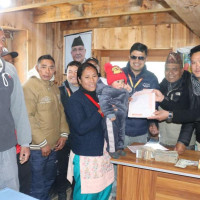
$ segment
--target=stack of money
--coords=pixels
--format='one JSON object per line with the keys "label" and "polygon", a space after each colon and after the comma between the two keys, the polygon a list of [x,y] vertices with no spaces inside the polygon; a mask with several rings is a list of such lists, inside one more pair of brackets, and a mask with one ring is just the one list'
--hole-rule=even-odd
{"label": "stack of money", "polygon": [[160,150],[156,150],[155,149],[154,154],[155,161],[166,162],[172,163],[176,163],[178,159],[178,153],[175,151],[166,151]]}
{"label": "stack of money", "polygon": [[198,163],[200,162],[196,161],[189,160],[183,159],[179,159],[175,166],[178,167],[182,168],[186,168],[188,166],[198,166]]}
{"label": "stack of money", "polygon": [[151,160],[151,159],[155,157],[153,157],[154,149],[150,147],[143,147],[145,146],[141,147],[141,148],[136,150],[136,158],[141,158],[145,160]]}

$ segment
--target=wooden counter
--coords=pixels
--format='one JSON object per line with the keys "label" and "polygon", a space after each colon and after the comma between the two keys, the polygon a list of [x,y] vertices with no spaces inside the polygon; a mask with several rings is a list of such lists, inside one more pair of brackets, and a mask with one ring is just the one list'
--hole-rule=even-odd
{"label": "wooden counter", "polygon": [[[117,200],[181,200],[200,200],[200,171],[197,167],[193,166],[189,166],[183,169],[174,166],[174,164],[162,162],[157,162],[153,160],[149,161],[141,159],[136,158],[136,154],[132,153],[129,149],[125,149],[127,155],[118,159],[112,159],[112,163],[118,164],[117,183]],[[200,159],[200,152],[193,151],[187,150],[183,155],[179,156],[179,158],[197,161]]]}

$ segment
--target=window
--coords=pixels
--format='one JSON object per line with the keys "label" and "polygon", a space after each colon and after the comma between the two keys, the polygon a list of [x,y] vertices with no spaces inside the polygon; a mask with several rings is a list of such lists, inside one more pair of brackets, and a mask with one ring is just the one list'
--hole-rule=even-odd
{"label": "window", "polygon": [[[162,81],[165,76],[164,72],[165,70],[165,62],[146,62],[147,69],[153,73],[157,76],[159,84]],[[113,65],[117,65],[122,68],[126,66],[127,62],[128,61],[115,61],[110,63]]]}

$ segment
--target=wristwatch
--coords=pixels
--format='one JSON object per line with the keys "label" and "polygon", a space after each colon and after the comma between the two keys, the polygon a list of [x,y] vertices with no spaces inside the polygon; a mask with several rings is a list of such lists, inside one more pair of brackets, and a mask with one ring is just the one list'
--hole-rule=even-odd
{"label": "wristwatch", "polygon": [[169,114],[167,120],[166,118],[166,122],[171,123],[173,118],[173,112],[171,111],[169,111]]}

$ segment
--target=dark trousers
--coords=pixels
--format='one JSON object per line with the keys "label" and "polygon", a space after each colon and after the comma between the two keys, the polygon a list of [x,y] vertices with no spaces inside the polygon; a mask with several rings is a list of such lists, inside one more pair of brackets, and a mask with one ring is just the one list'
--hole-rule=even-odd
{"label": "dark trousers", "polygon": [[56,161],[57,156],[55,151],[50,151],[52,152],[48,155],[50,156],[44,157],[42,155],[41,150],[31,150],[31,154],[30,158],[32,175],[31,188],[31,190],[30,195],[40,200],[50,200],[49,193],[49,191],[54,181],[55,181],[57,168],[57,159]]}
{"label": "dark trousers", "polygon": [[20,187],[20,192],[24,193],[25,194],[30,195],[30,191],[31,177],[31,167],[29,159],[26,163],[22,164],[20,164],[19,159],[20,152],[19,154],[18,152],[17,156],[18,172],[19,181]]}
{"label": "dark trousers", "polygon": [[58,160],[57,167],[57,174],[55,182],[55,187],[59,196],[59,194],[64,194],[66,193],[66,189],[71,186],[70,182],[68,181],[66,177],[67,177],[67,173],[68,165],[70,150],[70,145],[68,141],[67,141],[65,145],[61,150],[57,152],[57,162]]}

